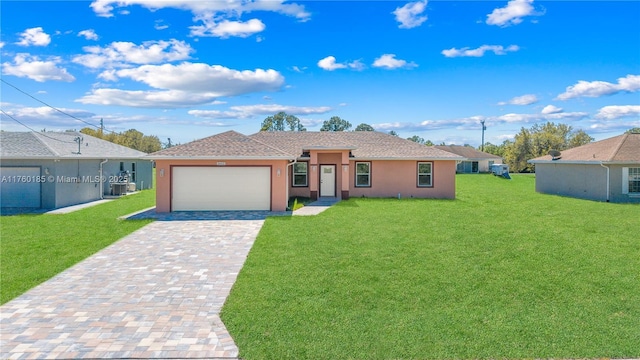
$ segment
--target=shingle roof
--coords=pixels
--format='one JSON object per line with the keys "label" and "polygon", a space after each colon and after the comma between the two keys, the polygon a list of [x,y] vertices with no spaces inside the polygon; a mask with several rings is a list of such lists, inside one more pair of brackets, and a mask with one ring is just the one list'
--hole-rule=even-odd
{"label": "shingle roof", "polygon": [[228,131],[222,133],[187,143],[162,150],[151,154],[147,157],[155,159],[174,158],[199,158],[222,159],[238,158],[245,159],[279,158],[288,159],[295,159],[295,155],[286,152],[234,131]]}
{"label": "shingle roof", "polygon": [[350,149],[355,158],[366,159],[436,159],[461,160],[460,156],[436,148],[423,145],[391,135],[379,132],[362,131],[346,132],[284,132],[260,132],[250,136],[252,138],[300,156],[303,150],[322,148],[331,149]]}
{"label": "shingle roof", "polygon": [[157,152],[149,155],[151,159],[174,158],[241,158],[245,159],[282,158],[294,159],[302,155],[303,150],[318,149],[345,149],[352,150],[352,154],[357,158],[366,159],[435,159],[462,160],[459,156],[436,148],[418,144],[414,142],[380,132],[293,132],[289,131],[269,132],[261,132],[248,136],[243,135],[233,131],[223,133]]}
{"label": "shingle roof", "polygon": [[[42,158],[71,159],[79,158],[84,159],[110,159],[141,158],[147,154],[136,150],[88,135],[76,132],[49,132],[45,133],[33,132],[8,132],[2,131],[0,135],[0,157],[7,159],[38,159]],[[74,139],[78,137],[82,137],[79,155],[78,153],[78,144]]]}
{"label": "shingle roof", "polygon": [[498,160],[502,158],[496,155],[479,151],[471,147],[466,146],[454,145],[437,145],[436,148],[450,152],[461,156],[470,160],[475,160],[494,159]]}
{"label": "shingle roof", "polygon": [[559,159],[553,161],[551,156],[547,155],[530,160],[531,163],[542,163],[546,162],[563,163],[579,162],[610,163],[640,163],[640,134],[624,134],[618,136],[591,143],[570,149],[562,151]]}

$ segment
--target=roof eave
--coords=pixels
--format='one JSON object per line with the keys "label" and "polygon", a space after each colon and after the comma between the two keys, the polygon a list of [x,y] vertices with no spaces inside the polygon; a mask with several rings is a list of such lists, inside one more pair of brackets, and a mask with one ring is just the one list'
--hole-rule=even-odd
{"label": "roof eave", "polygon": [[445,158],[441,157],[353,157],[349,160],[360,161],[374,161],[387,160],[389,161],[394,160],[417,161],[455,161],[466,160],[466,158],[460,157],[449,157]]}
{"label": "roof eave", "polygon": [[635,160],[631,161],[596,161],[574,160],[529,160],[528,163],[533,164],[574,164],[591,165],[608,164],[613,165],[636,164],[640,164],[640,161]]}
{"label": "roof eave", "polygon": [[144,157],[145,159],[154,160],[214,160],[218,161],[227,160],[290,160],[292,161],[297,159],[293,156],[264,156],[266,157],[249,156],[245,157],[241,156],[155,156],[149,155]]}

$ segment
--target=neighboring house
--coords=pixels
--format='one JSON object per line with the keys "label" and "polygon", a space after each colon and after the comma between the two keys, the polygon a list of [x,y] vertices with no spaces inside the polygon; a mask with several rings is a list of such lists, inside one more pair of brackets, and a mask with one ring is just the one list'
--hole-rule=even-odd
{"label": "neighboring house", "polygon": [[535,164],[536,184],[536,192],[567,196],[600,201],[623,202],[633,202],[640,203],[640,134],[625,134],[563,151],[557,156],[553,157],[549,155],[529,160],[529,163]]}
{"label": "neighboring house", "polygon": [[458,163],[456,169],[457,173],[486,173],[491,172],[491,165],[502,163],[502,158],[499,156],[479,151],[467,146],[451,145],[437,145],[436,148],[456,154],[467,159]]}
{"label": "neighboring house", "polygon": [[[100,199],[105,195],[110,195],[114,190],[118,193],[125,192],[127,187],[132,190],[134,183],[136,189],[147,189],[152,187],[152,162],[144,158],[145,153],[77,132],[9,132],[1,131],[0,136],[0,200],[2,208],[12,208],[53,209]],[[128,172],[129,186],[123,185],[124,179],[118,175],[122,172]]]}
{"label": "neighboring house", "polygon": [[156,161],[156,212],[203,210],[261,210],[284,211],[291,196],[315,198],[336,197],[343,199],[351,197],[384,197],[455,198],[455,163],[463,158],[451,153],[379,132],[262,132],[249,136],[232,131],[159,151],[146,157]]}

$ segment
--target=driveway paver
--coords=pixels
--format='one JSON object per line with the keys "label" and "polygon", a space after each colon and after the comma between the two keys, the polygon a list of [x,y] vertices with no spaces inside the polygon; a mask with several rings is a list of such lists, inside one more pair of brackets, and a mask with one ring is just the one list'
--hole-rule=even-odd
{"label": "driveway paver", "polygon": [[262,225],[265,220],[232,220],[188,221],[156,221],[129,235],[73,267],[0,307],[0,357],[4,359],[57,358],[238,358],[238,349],[219,317],[219,313]]}

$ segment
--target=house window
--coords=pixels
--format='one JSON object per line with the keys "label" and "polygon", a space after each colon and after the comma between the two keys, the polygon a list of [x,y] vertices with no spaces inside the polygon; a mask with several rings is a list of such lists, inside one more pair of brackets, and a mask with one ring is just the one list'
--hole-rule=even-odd
{"label": "house window", "polygon": [[371,162],[356,162],[356,172],[355,187],[371,187]]}
{"label": "house window", "polygon": [[418,162],[417,167],[417,183],[418,187],[432,187],[432,162]]}
{"label": "house window", "polygon": [[136,164],[134,161],[131,165],[131,181],[134,182],[136,181]]}
{"label": "house window", "polygon": [[308,186],[308,162],[298,162],[293,165],[293,169],[292,186],[297,187],[304,187]]}
{"label": "house window", "polygon": [[628,168],[628,193],[631,194],[640,194],[640,168]]}
{"label": "house window", "polygon": [[120,171],[124,171],[124,162],[120,162]]}

